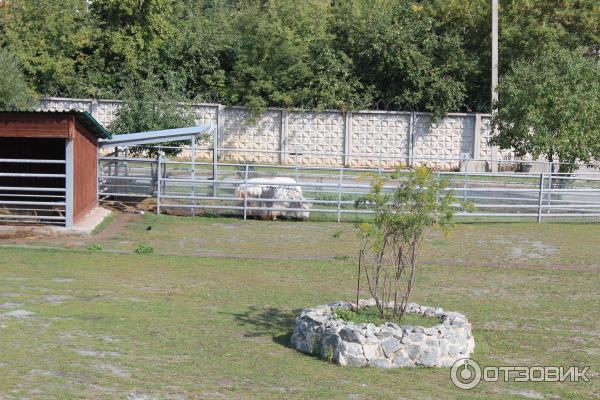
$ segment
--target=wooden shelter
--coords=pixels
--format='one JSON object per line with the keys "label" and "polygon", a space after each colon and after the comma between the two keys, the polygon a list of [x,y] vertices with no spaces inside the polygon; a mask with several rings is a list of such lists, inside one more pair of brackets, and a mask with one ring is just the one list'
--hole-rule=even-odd
{"label": "wooden shelter", "polygon": [[97,173],[98,139],[110,138],[110,134],[87,112],[69,111],[2,111],[0,115],[0,223],[30,223],[53,224],[71,227],[97,205]]}

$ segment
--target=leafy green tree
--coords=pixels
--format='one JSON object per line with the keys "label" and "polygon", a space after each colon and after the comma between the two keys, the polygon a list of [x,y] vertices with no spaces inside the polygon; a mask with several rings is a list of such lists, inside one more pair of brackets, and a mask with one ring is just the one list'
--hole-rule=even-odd
{"label": "leafy green tree", "polygon": [[[499,30],[500,71],[502,75],[509,73],[511,64],[520,58],[531,58],[538,54],[563,49],[584,48],[591,52],[600,50],[600,10],[597,0],[549,0],[545,1],[527,0],[499,1]],[[491,71],[491,2],[487,0],[426,0],[413,2],[418,12],[429,16],[442,24],[445,32],[458,35],[462,38],[464,50],[478,61],[476,70],[468,76],[466,97],[462,108],[467,111],[490,112]]]}
{"label": "leafy green tree", "polygon": [[175,1],[171,0],[94,0],[90,6],[90,11],[94,24],[93,44],[88,77],[98,90],[98,95],[114,95],[120,92],[130,79],[140,79],[149,74],[153,74],[158,65],[162,63],[160,50],[176,32],[175,25]]}
{"label": "leafy green tree", "polygon": [[335,47],[342,50],[352,60],[354,75],[365,87],[371,87],[373,98],[386,104],[388,108],[429,111],[438,117],[450,111],[460,109],[466,96],[466,79],[474,69],[476,63],[464,50],[461,38],[456,34],[444,32],[441,22],[421,12],[408,1],[378,0],[371,1],[357,0],[335,2],[331,29],[336,33]]}
{"label": "leafy green tree", "polygon": [[[498,112],[493,122],[498,133],[491,141],[502,148],[512,148],[520,156],[530,154],[536,158],[544,155],[550,161],[559,161],[564,163],[587,162],[600,159],[600,64],[597,58],[591,58],[577,51],[559,50],[514,63],[510,72],[500,81]],[[561,171],[566,172],[572,170],[573,166],[562,164]]]}
{"label": "leafy green tree", "polygon": [[25,109],[35,105],[35,97],[34,93],[28,85],[24,75],[16,58],[8,49],[0,47],[0,110]]}
{"label": "leafy green tree", "polygon": [[[257,111],[269,106],[352,110],[376,105],[391,109],[431,111],[438,117],[449,111],[490,112],[490,0],[161,0],[19,0],[0,2],[0,47],[10,48],[20,63],[29,85],[42,95],[118,97],[128,81],[154,75],[161,86],[178,86],[187,99],[250,106]],[[560,49],[583,48],[590,53],[600,52],[600,24],[598,0],[513,0],[500,2],[500,75],[508,74],[513,61]]]}
{"label": "leafy green tree", "polygon": [[[195,126],[195,114],[192,108],[186,105],[183,98],[175,88],[162,89],[156,77],[151,76],[142,80],[134,80],[127,84],[121,95],[124,100],[123,105],[117,110],[115,118],[110,124],[109,129],[113,134],[123,134],[128,133]],[[140,146],[129,149],[134,154],[142,154],[155,155],[159,152],[156,148],[145,146]],[[164,149],[165,154],[173,156],[181,153],[181,148],[175,149]],[[180,147],[188,142],[168,142],[163,146],[172,147]]]}
{"label": "leafy green tree", "polygon": [[232,48],[236,34],[232,27],[231,9],[227,1],[222,0],[202,1],[195,0],[184,2],[174,11],[180,21],[176,26],[177,33],[169,37],[159,49],[161,56],[161,63],[154,65],[155,74],[177,81],[184,90],[187,97],[196,101],[209,102],[227,102],[229,90],[226,79],[231,69],[234,57]]}
{"label": "leafy green tree", "polygon": [[500,13],[500,46],[501,56],[510,62],[504,65],[509,68],[511,62],[521,58],[529,58],[540,54],[563,49],[572,49],[580,47],[590,50],[598,49],[600,45],[600,6],[597,0],[547,0],[543,1],[525,0],[515,0],[508,2],[499,2],[502,6]]}
{"label": "leafy green tree", "polygon": [[0,9],[0,45],[10,48],[22,65],[29,84],[35,88],[37,92],[46,95],[80,96],[89,94],[89,85],[86,79],[85,66],[87,62],[86,49],[90,46],[91,28],[86,0],[23,0],[6,2]]}
{"label": "leafy green tree", "polygon": [[320,109],[337,107],[348,109],[363,107],[368,103],[368,93],[363,93],[362,86],[352,75],[351,60],[333,47],[333,35],[327,30],[331,7],[328,1],[316,0],[293,2],[282,0],[261,1],[247,0],[239,3],[234,14],[233,28],[238,33],[233,44],[234,61],[226,83],[230,89],[228,103],[245,104],[257,109],[272,106],[310,108]]}
{"label": "leafy green tree", "polygon": [[436,20],[443,32],[460,37],[462,41],[462,47],[470,59],[474,60],[475,66],[465,78],[466,91],[461,110],[475,112],[491,112],[490,104],[491,82],[490,74],[491,66],[491,1],[487,0],[426,0],[412,5],[416,12]]}

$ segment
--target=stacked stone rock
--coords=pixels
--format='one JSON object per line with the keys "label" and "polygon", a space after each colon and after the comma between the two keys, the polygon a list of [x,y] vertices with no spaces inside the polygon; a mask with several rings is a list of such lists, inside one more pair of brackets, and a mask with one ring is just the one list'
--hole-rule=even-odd
{"label": "stacked stone rock", "polygon": [[[415,326],[401,326],[389,322],[379,326],[369,323],[355,323],[334,318],[335,308],[355,308],[354,304],[347,302],[337,302],[304,310],[297,318],[291,342],[296,349],[304,353],[315,354],[341,365],[348,365],[361,367],[370,366],[385,368],[412,367],[420,366],[429,367],[450,367],[458,360],[469,357],[475,346],[470,324],[464,315],[456,312],[448,312],[441,309],[409,303],[406,312],[415,314],[440,318],[442,322],[435,326],[426,328]],[[359,300],[359,308],[375,306],[375,300]]]}

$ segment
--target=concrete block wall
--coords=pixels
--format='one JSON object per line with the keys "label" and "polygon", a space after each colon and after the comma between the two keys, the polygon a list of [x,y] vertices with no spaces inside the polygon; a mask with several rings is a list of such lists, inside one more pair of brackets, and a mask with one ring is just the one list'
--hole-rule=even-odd
{"label": "concrete block wall", "polygon": [[[363,111],[343,113],[339,111],[309,112],[272,108],[257,116],[245,107],[228,107],[218,104],[194,104],[198,124],[212,124],[218,127],[219,137],[219,159],[224,162],[284,163],[288,164],[343,165],[358,167],[385,167],[425,163],[445,169],[457,168],[463,155],[468,154],[470,158],[490,161],[500,159],[514,159],[514,154],[509,151],[500,151],[488,145],[490,134],[490,116],[485,114],[449,114],[435,124],[428,113],[371,111]],[[70,110],[89,111],[105,128],[109,126],[122,102],[114,100],[55,98],[43,98],[40,105],[41,110]],[[208,139],[199,145],[198,157],[212,158],[212,137]]]}

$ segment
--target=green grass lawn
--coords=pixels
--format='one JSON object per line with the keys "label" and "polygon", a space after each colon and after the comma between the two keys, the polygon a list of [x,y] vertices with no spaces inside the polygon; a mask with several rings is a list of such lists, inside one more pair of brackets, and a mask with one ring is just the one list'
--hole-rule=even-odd
{"label": "green grass lawn", "polygon": [[[265,221],[250,220],[244,221],[238,218],[178,217],[147,214],[127,222],[123,229],[105,235],[100,229],[99,238],[91,237],[83,241],[77,237],[70,245],[85,248],[86,243],[100,241],[104,249],[132,252],[138,243],[151,243],[158,253],[168,255],[224,255],[241,257],[319,259],[325,260],[354,258],[358,251],[355,227],[352,223]],[[435,230],[423,246],[421,260],[426,263],[470,265],[521,266],[569,267],[573,268],[600,271],[600,224],[518,223],[475,223],[471,224],[460,224],[446,237]]]}
{"label": "green grass lawn", "polygon": [[[592,383],[482,383],[474,390],[462,391],[451,386],[448,369],[412,369],[386,370],[339,367],[289,348],[293,318],[300,308],[355,297],[354,235],[350,224],[266,222],[229,219],[158,217],[149,215],[126,222],[118,230],[119,217],[87,239],[74,238],[3,240],[0,257],[0,399],[137,398],[178,399],[217,398],[464,399],[559,399],[600,398],[600,253],[598,225],[518,224],[459,225],[450,238],[436,234],[425,246],[412,301],[465,313],[472,323],[477,348],[472,358],[482,365],[590,365]],[[154,255],[132,254],[139,243],[151,244],[156,250]],[[84,249],[91,243],[100,244],[104,250],[96,253]],[[210,252],[214,257],[199,256]]]}

